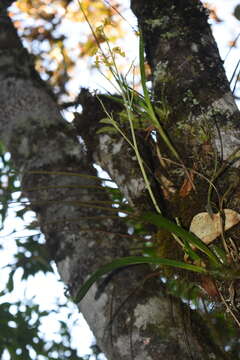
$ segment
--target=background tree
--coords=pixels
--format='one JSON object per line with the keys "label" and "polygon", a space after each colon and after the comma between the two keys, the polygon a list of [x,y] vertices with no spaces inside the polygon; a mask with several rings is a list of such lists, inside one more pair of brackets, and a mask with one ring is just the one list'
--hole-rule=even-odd
{"label": "background tree", "polygon": [[[34,60],[23,47],[10,19],[3,9],[10,3],[2,2],[0,49],[0,69],[1,83],[0,98],[1,138],[12,157],[13,166],[21,176],[22,197],[29,198],[29,206],[36,212],[40,228],[45,236],[49,259],[53,259],[72,297],[76,296],[80,287],[91,273],[112,260],[134,254],[142,255],[149,243],[154,256],[182,261],[185,253],[186,264],[200,267],[205,276],[177,270],[153,269],[147,265],[128,266],[112,272],[104,280],[100,279],[92,286],[80,304],[80,308],[96,337],[98,344],[109,359],[152,359],[156,358],[217,359],[237,358],[237,329],[239,305],[239,282],[238,225],[225,232],[224,225],[229,220],[224,209],[238,210],[238,120],[239,114],[229,87],[207,19],[206,11],[200,2],[188,0],[176,1],[131,1],[131,7],[137,17],[145,44],[146,59],[151,69],[153,112],[157,120],[154,125],[146,118],[147,93],[138,97],[133,106],[138,124],[134,130],[142,160],[151,188],[152,200],[134,151],[120,134],[102,129],[101,119],[106,118],[106,112],[120,124],[129,139],[131,134],[128,124],[124,119],[124,102],[101,95],[93,95],[84,89],[74,103],[82,106],[82,114],[75,114],[74,123],[69,125],[63,118],[60,110],[69,104],[63,104],[69,72],[72,61],[64,46],[64,40],[55,30],[61,20],[60,14],[44,12],[44,2],[19,2],[20,9],[42,21],[49,21],[49,26],[38,25],[28,31],[21,30],[23,38],[48,40],[55,57],[53,64],[49,61],[50,70],[41,68],[47,60],[38,46],[36,60],[42,77],[49,80],[54,89],[54,94],[34,69]],[[152,214],[158,209],[173,222],[177,218],[181,225],[180,229],[189,229],[193,217],[207,209],[207,216],[215,220],[217,211],[222,222],[217,245],[209,244],[212,256],[219,265],[214,267],[207,256],[194,250],[184,241],[182,248],[178,246],[170,229],[157,230],[161,216]],[[186,280],[192,284],[200,284],[210,298],[210,303],[221,304],[217,311],[210,311],[209,302],[205,302],[205,310],[196,302],[197,311],[191,309],[192,303],[184,304],[183,298],[194,299],[186,291]],[[93,164],[99,164],[117,185],[120,191],[109,188],[97,174]],[[95,31],[95,38],[89,38],[86,46],[93,48],[106,41],[105,32]],[[235,321],[222,317],[225,305]],[[146,222],[140,221],[138,215],[145,216],[147,211],[152,211]],[[134,102],[136,93],[127,87],[127,94],[132,94]],[[118,215],[120,211],[129,215],[127,220]],[[114,7],[107,7],[110,16],[114,14]],[[71,5],[71,1],[63,1],[61,6]],[[91,9],[92,2],[86,2],[86,7]],[[91,14],[85,12],[91,24]]]}

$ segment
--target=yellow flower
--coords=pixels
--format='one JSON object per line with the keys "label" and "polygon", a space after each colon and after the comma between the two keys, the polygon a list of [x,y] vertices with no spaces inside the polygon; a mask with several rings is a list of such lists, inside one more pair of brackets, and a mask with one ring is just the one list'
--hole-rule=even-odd
{"label": "yellow flower", "polygon": [[114,53],[118,54],[123,57],[125,57],[126,56],[124,51],[122,51],[122,49],[118,46],[117,46],[113,48],[112,51]]}

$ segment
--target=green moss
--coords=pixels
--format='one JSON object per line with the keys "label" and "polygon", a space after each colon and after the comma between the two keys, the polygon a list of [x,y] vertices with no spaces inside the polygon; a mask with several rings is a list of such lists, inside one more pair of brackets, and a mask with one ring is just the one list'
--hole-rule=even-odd
{"label": "green moss", "polygon": [[174,81],[173,77],[169,72],[168,68],[169,64],[168,61],[160,61],[157,65],[154,72],[154,82],[156,83],[160,83],[160,84],[164,83],[168,83],[172,81]]}
{"label": "green moss", "polygon": [[[184,254],[182,250],[173,237],[170,232],[167,231],[163,229],[159,229],[153,236],[152,241],[153,239],[153,244],[154,256],[156,256],[161,258],[165,258],[177,260],[181,260],[182,262]],[[173,274],[176,274],[177,270],[171,267],[167,266],[163,268],[163,274],[168,278],[173,276]]]}
{"label": "green moss", "polygon": [[172,32],[167,32],[162,36],[163,38],[168,40],[179,37],[181,34],[180,32],[176,31],[170,31]]}
{"label": "green moss", "polygon": [[148,19],[144,22],[153,29],[157,27],[161,27],[162,29],[167,28],[169,27],[170,17],[166,15],[167,16],[158,17],[160,18]]}
{"label": "green moss", "polygon": [[[164,340],[169,341],[169,334],[170,333],[166,332],[166,328],[168,328],[167,322],[164,318],[164,324],[160,325],[152,324],[148,324],[148,325],[145,332],[146,336],[147,334],[151,334],[151,338],[154,337],[155,339],[154,343],[157,342],[162,346],[164,342]],[[169,325],[170,326],[171,326],[170,322]]]}
{"label": "green moss", "polygon": [[187,103],[188,107],[190,104],[190,108],[192,106],[199,105],[199,101],[198,100],[194,95],[191,89],[188,89],[184,94],[182,101],[185,103]]}

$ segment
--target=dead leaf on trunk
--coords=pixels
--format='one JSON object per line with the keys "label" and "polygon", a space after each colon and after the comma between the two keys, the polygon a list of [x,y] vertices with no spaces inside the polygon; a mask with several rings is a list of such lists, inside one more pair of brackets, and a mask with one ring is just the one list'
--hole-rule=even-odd
{"label": "dead leaf on trunk", "polygon": [[[201,239],[205,244],[209,244],[217,238],[221,234],[222,230],[222,221],[220,213],[214,214],[210,216],[207,212],[202,212],[194,216],[191,223],[190,228],[190,232],[194,233],[197,237]],[[233,210],[229,209],[224,209],[225,220],[224,229],[225,231],[236,225],[240,220],[240,214]]]}
{"label": "dead leaf on trunk", "polygon": [[189,177],[187,177],[185,178],[183,183],[180,189],[179,193],[180,197],[184,198],[185,197],[190,193],[193,188],[193,184],[194,174],[192,171],[189,171]]}
{"label": "dead leaf on trunk", "polygon": [[202,276],[201,279],[201,286],[211,298],[214,298],[219,297],[219,292],[214,281],[208,276]]}

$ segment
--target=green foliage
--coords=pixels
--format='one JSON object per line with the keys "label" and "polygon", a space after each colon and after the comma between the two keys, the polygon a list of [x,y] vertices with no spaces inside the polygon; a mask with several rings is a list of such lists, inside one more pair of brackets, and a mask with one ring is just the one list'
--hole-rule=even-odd
{"label": "green foliage", "polygon": [[[60,341],[52,341],[45,338],[44,334],[41,333],[41,327],[43,319],[49,318],[49,323],[53,312],[57,313],[67,304],[55,306],[54,310],[41,310],[40,305],[33,299],[31,300],[23,298],[17,301],[3,302],[0,305],[0,319],[1,323],[0,342],[0,359],[2,359],[3,354],[7,351],[12,359],[27,360],[37,359],[46,360],[60,359],[79,360],[86,360],[90,357],[87,356],[83,358],[78,356],[76,350],[72,348],[71,343],[70,330],[66,321],[59,321],[59,329]],[[40,272],[48,272],[53,270],[46,264],[46,260],[38,262],[34,257],[43,256],[42,247],[45,244],[39,244],[31,239],[23,245],[26,245],[28,257],[24,255],[23,248],[21,242],[17,241],[20,245],[20,250],[15,257],[17,260],[15,264],[9,265],[10,271],[8,280],[5,289],[2,291],[1,296],[9,296],[15,288],[14,283],[14,274],[18,270],[23,268],[22,279],[26,280],[31,277]]]}
{"label": "green foliage", "polygon": [[178,236],[184,241],[186,253],[194,260],[199,260],[199,257],[196,258],[196,253],[191,250],[191,245],[193,245],[208,257],[209,259],[215,267],[219,267],[221,264],[216,256],[198,237],[186,230],[159,214],[149,213],[143,214],[142,219],[147,222],[156,225],[157,227],[165,229]]}
{"label": "green foliage", "polygon": [[[4,354],[2,353],[7,349],[12,359],[20,359],[31,360],[30,353],[31,349],[35,350],[39,354],[43,355],[47,355],[46,351],[44,351],[44,345],[43,341],[39,337],[38,332],[38,328],[40,324],[40,318],[47,315],[46,311],[42,313],[37,305],[24,305],[25,310],[20,310],[21,303],[16,303],[17,310],[15,314],[10,313],[10,309],[13,305],[9,303],[2,303],[0,306],[1,332],[0,341],[0,355]],[[31,319],[31,325],[29,324]],[[35,321],[33,320],[35,317]]]}
{"label": "green foliage", "polygon": [[201,273],[207,273],[206,269],[202,267],[185,263],[180,261],[177,261],[169,259],[154,257],[133,256],[131,257],[119,258],[104,266],[99,269],[93,274],[90,277],[85,283],[78,291],[76,296],[73,300],[77,303],[80,302],[94,282],[98,280],[102,276],[109,272],[119,268],[131,265],[141,264],[145,264],[160,265],[173,267],[183,269],[190,271]]}
{"label": "green foliage", "polygon": [[50,311],[41,311],[39,306],[30,301],[26,302],[20,301],[12,304],[5,302],[0,305],[1,333],[0,336],[0,358],[2,358],[3,353],[7,350],[12,359],[27,360],[31,360],[34,352],[35,356],[34,359],[45,359],[51,360],[56,359],[56,354],[58,354],[58,359],[76,359],[81,360],[82,358],[78,357],[75,350],[72,349],[69,345],[69,333],[65,323],[64,322],[60,323],[60,332],[62,336],[62,340],[60,343],[52,342],[47,343],[40,333],[39,329],[42,319],[50,315]]}
{"label": "green foliage", "polygon": [[47,251],[45,243],[39,242],[39,235],[33,235],[35,236],[30,236],[25,239],[16,239],[16,244],[19,251],[14,255],[15,263],[8,266],[10,269],[9,278],[6,287],[10,293],[13,290],[14,284],[13,278],[16,271],[20,268],[23,270],[22,275],[22,280],[27,280],[30,276],[34,276],[39,272],[48,273],[54,271],[50,265],[50,260],[49,255]]}
{"label": "green foliage", "polygon": [[[117,259],[108,264],[104,265],[93,274],[90,277],[78,291],[74,301],[78,303],[85,295],[94,282],[98,280],[102,276],[109,272],[121,267],[138,264],[148,264],[173,267],[186,270],[205,274],[210,273],[212,269],[218,269],[221,267],[221,263],[216,255],[199,239],[193,234],[187,231],[159,214],[149,213],[143,214],[140,218],[143,222],[157,226],[159,228],[165,229],[179,237],[184,241],[185,247],[185,252],[191,257],[193,261],[197,261],[200,263],[201,259],[197,253],[190,248],[193,245],[204,254],[206,255],[209,260],[211,266],[208,270],[203,267],[175,260],[157,257],[146,256],[128,257]],[[146,246],[144,250],[146,255],[149,249],[151,249]]]}
{"label": "green foliage", "polygon": [[173,277],[175,278],[169,279],[167,280],[166,285],[167,291],[171,294],[177,297],[179,297],[185,300],[191,301],[191,303],[197,307],[198,305],[199,307],[199,303],[201,296],[201,291],[197,284],[193,282],[186,279],[186,278],[182,279],[178,276]]}

